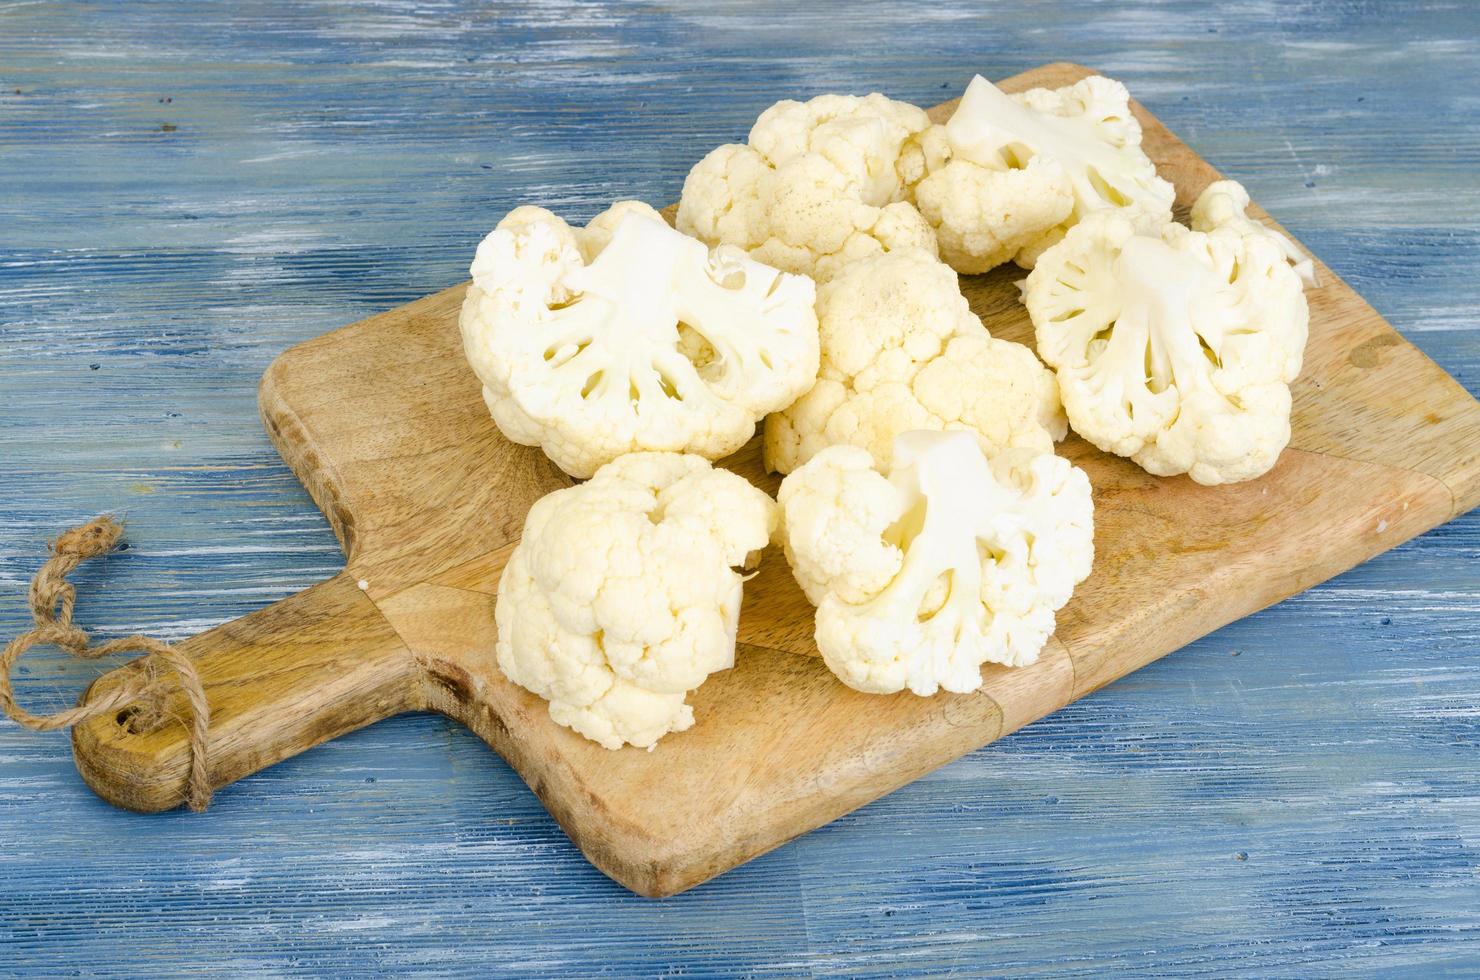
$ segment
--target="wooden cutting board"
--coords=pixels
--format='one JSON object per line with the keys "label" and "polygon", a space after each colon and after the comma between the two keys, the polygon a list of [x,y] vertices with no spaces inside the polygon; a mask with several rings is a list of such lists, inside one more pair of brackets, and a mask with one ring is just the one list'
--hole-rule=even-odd
{"label": "wooden cutting board", "polygon": [[[814,655],[811,609],[774,549],[746,590],[736,669],[713,676],[691,699],[698,723],[650,751],[603,749],[550,722],[544,702],[505,681],[493,661],[494,601],[499,576],[533,500],[571,482],[536,450],[511,445],[496,432],[462,356],[456,320],[465,287],[460,285],[297,346],[276,359],[262,381],[259,404],[269,435],[329,520],[347,555],[346,570],[318,586],[189,640],[213,710],[208,763],[217,788],[338,735],[403,711],[436,710],[470,727],[513,765],[596,867],[636,892],[656,897],[686,889],[870,801],[1223,625],[1329,577],[1480,504],[1480,405],[1322,265],[1322,286],[1310,292],[1311,332],[1304,373],[1296,384],[1292,443],[1270,475],[1221,489],[1156,477],[1071,437],[1060,450],[1087,470],[1095,488],[1097,556],[1094,571],[1060,615],[1058,633],[1032,668],[986,668],[983,689],[971,695],[865,696],[840,685]],[[125,712],[77,727],[73,743],[79,772],[104,799],[130,809],[159,812],[183,802],[189,753],[183,724],[136,735]],[[1139,107],[1147,151],[1187,205],[1218,173]],[[1008,268],[961,284],[994,335],[1028,343],[1031,331]],[[1091,72],[1057,63],[1006,80],[1005,90],[1067,85]],[[755,441],[726,463],[774,493]],[[99,688],[117,684],[138,662],[98,679]]]}

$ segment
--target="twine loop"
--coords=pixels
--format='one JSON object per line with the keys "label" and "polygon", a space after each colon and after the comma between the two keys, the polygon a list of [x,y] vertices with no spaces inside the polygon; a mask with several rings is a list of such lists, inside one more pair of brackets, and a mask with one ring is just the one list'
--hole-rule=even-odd
{"label": "twine loop", "polygon": [[[76,598],[75,587],[65,578],[85,560],[109,554],[122,534],[122,526],[106,514],[60,535],[50,546],[51,555],[32,580],[28,596],[35,627],[11,640],[0,655],[0,709],[14,721],[32,730],[49,731],[70,727],[102,714],[118,713],[119,721],[135,733],[158,730],[169,721],[165,706],[171,688],[180,688],[189,707],[190,766],[186,802],[197,813],[209,806],[211,791],[207,765],[207,744],[210,710],[195,663],[185,653],[160,640],[134,635],[92,646],[88,634],[72,622]],[[14,666],[31,647],[51,644],[80,659],[95,659],[119,653],[133,652],[145,654],[137,674],[103,694],[90,697],[75,707],[43,716],[31,713],[16,703],[11,674]]]}

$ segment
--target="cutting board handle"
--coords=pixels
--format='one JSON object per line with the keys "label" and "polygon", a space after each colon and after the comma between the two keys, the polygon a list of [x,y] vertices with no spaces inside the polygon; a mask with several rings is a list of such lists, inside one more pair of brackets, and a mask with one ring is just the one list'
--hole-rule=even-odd
{"label": "cutting board handle", "polygon": [[[320,743],[392,715],[422,707],[419,674],[409,650],[347,572],[325,582],[179,644],[196,662],[211,710],[207,762],[213,790]],[[152,731],[135,731],[129,708],[88,719],[73,728],[74,757],[81,776],[106,801],[134,811],[159,812],[184,803],[191,754],[186,720],[191,716],[181,693],[175,693],[165,706],[165,716],[176,719]],[[142,658],[99,677],[83,696],[83,702],[123,683],[141,669]]]}

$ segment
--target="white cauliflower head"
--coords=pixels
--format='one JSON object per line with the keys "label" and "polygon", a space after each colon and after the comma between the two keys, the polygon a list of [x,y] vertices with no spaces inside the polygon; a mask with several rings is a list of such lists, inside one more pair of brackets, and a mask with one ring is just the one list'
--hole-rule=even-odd
{"label": "white cauliflower head", "polygon": [[1191,226],[1194,231],[1209,232],[1224,228],[1232,228],[1243,234],[1266,235],[1278,245],[1293,269],[1307,287],[1316,287],[1320,284],[1313,260],[1302,251],[1291,239],[1248,216],[1246,212],[1251,202],[1249,194],[1240,183],[1230,180],[1221,180],[1208,184],[1191,209]]}
{"label": "white cauliflower head", "polygon": [[1019,449],[1003,451],[989,462],[969,432],[910,432],[899,436],[887,478],[877,471],[868,452],[850,445],[827,448],[784,480],[780,492],[786,554],[797,580],[816,607],[816,643],[828,667],[848,686],[871,693],[891,693],[906,688],[923,697],[944,689],[964,693],[980,687],[982,663],[1032,664],[1055,627],[1055,614],[1089,572],[1093,561],[1092,497],[1087,476],[1060,456]]}
{"label": "white cauliflower head", "polygon": [[733,666],[743,578],[736,569],[766,546],[777,525],[778,510],[771,498],[742,478],[691,454],[635,453],[603,466],[590,481],[543,496],[530,510],[521,539],[500,579],[496,609],[498,667],[511,681],[548,700],[551,719],[612,750],[630,744],[650,748],[662,735],[690,728],[694,714],[685,697],[712,673]]}
{"label": "white cauliflower head", "polygon": [[1121,83],[1095,75],[1058,90],[1036,89],[1011,97],[980,76],[974,77],[949,122],[932,128],[921,140],[928,175],[914,188],[915,203],[936,232],[942,257],[962,273],[979,273],[1011,260],[1027,268],[1072,225],[1093,211],[1114,210],[1151,232],[1170,220],[1174,191],[1141,149],[1141,128],[1130,110],[1128,93]]}
{"label": "white cauliflower head", "polygon": [[1271,469],[1290,437],[1291,383],[1299,373],[1307,333],[1308,313],[1300,282],[1274,239],[1227,228],[1204,233],[1169,224],[1157,238],[1139,234],[1133,223],[1112,212],[1086,219],[1041,258],[1024,286],[1024,299],[1036,330],[1038,352],[1055,371],[1071,427],[1102,450],[1130,457],[1155,475],[1187,474],[1198,483],[1218,484],[1252,479]]}
{"label": "white cauliflower head", "polygon": [[911,247],[936,252],[934,232],[907,199],[909,185],[922,171],[923,161],[916,137],[930,125],[923,109],[875,94],[864,97],[824,94],[804,103],[783,100],[764,111],[751,130],[748,144],[725,144],[712,151],[692,169],[684,184],[676,220],[678,229],[707,243],[736,245],[766,264],[824,282],[850,261],[882,252]]}
{"label": "white cauliflower head", "polygon": [[963,429],[974,433],[986,453],[1017,446],[1048,453],[1067,430],[1054,377],[1025,346],[991,337],[960,291],[954,271],[924,251],[910,250],[877,255],[852,264],[818,289],[817,307],[822,351],[818,382],[792,406],[766,418],[764,452],[767,468],[787,474],[829,445],[850,444],[869,450],[878,466],[888,468],[896,435],[911,429]]}
{"label": "white cauliflower head", "polygon": [[805,277],[781,273],[730,247],[713,249],[672,229],[647,204],[622,201],[579,230],[542,208],[522,207],[510,213],[478,247],[460,321],[466,356],[483,385],[484,398],[501,431],[514,442],[540,446],[566,473],[583,478],[619,455],[638,450],[689,451],[714,459],[735,451],[754,434],[756,422],[767,413],[786,406],[813,383],[819,359],[813,283]]}

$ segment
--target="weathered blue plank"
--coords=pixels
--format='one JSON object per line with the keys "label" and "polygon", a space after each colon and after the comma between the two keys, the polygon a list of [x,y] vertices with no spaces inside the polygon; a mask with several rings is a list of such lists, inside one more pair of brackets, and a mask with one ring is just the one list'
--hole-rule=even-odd
{"label": "weathered blue plank", "polygon": [[[178,639],[313,583],[341,564],[332,536],[259,431],[253,397],[260,370],[287,345],[462,279],[472,245],[508,206],[533,199],[580,218],[622,195],[672,201],[688,165],[778,97],[876,89],[927,105],[954,94],[974,70],[998,77],[1050,60],[1075,59],[1116,75],[1202,154],[1230,174],[1471,391],[1480,390],[1480,95],[1480,7],[1468,2],[1008,3],[707,3],[701,6],[589,2],[0,3],[0,631],[23,627],[23,589],[45,536],[76,518],[119,507],[129,516],[134,548],[78,575],[84,621],[111,635],[139,629]],[[435,717],[400,718],[294,759],[221,793],[209,815],[134,816],[103,806],[76,779],[65,739],[0,728],[0,974],[388,973],[885,975],[903,971],[1314,975],[1373,971],[1420,976],[1480,972],[1480,574],[1480,516],[1470,515],[1213,637],[697,891],[657,904],[633,898],[589,868],[518,780],[476,739]],[[59,706],[73,699],[92,669],[40,655],[19,680],[26,703]]]}

